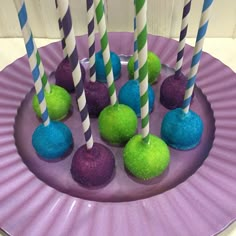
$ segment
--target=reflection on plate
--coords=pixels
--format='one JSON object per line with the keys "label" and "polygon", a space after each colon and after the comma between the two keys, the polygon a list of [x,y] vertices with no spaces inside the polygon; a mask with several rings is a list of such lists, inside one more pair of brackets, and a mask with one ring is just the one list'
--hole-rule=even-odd
{"label": "reflection on plate", "polygon": [[[55,182],[43,175],[49,166],[33,157],[20,157],[16,148],[14,136],[14,130],[20,131],[16,136],[16,143],[21,132],[29,134],[38,121],[28,115],[24,111],[25,119],[31,119],[32,123],[20,130],[15,119],[18,109],[23,110],[21,103],[32,88],[32,81],[26,57],[21,58],[6,68],[0,75],[1,100],[0,105],[0,190],[0,226],[6,231],[13,235],[166,235],[211,235],[216,233],[232,222],[236,215],[235,199],[236,195],[236,189],[234,181],[236,177],[234,165],[236,164],[235,154],[236,150],[236,95],[233,88],[236,88],[236,75],[228,68],[220,62],[207,54],[203,53],[197,81],[196,100],[192,108],[205,114],[204,109],[211,110],[207,116],[209,127],[203,140],[207,143],[205,151],[190,169],[188,173],[180,180],[170,183],[168,187],[163,188],[163,184],[174,169],[171,165],[167,174],[163,178],[147,184],[134,182],[122,169],[121,149],[117,148],[112,149],[117,157],[117,175],[113,181],[103,189],[87,191],[79,187],[79,193],[69,192],[70,184],[66,175],[56,173],[65,163],[61,162],[52,174],[57,177]],[[174,41],[154,36],[149,36],[149,48],[160,56],[162,63],[174,67],[176,57],[177,43]],[[109,35],[111,50],[119,54],[132,55],[132,33],[112,33]],[[45,68],[48,74],[54,71],[62,57],[60,43],[55,43],[40,49]],[[88,57],[87,46],[87,36],[78,37],[78,51],[81,59]],[[183,72],[187,74],[192,54],[192,48],[187,46]],[[160,106],[154,110],[158,114],[155,119],[161,119],[166,111]],[[157,135],[159,128],[151,121],[151,129]],[[28,145],[31,135],[22,140],[24,145]],[[75,137],[76,145],[81,144],[83,140]],[[191,163],[187,158],[187,152],[183,152],[183,158]],[[132,191],[127,192],[126,186],[132,187]],[[157,92],[159,83],[153,87]],[[172,150],[172,159],[177,151]],[[128,186],[120,185],[125,180]],[[167,67],[162,73],[168,73]],[[208,158],[203,162],[206,154]],[[69,157],[65,161],[69,164]],[[186,169],[188,163],[184,163]],[[70,193],[65,194],[59,191]],[[209,109],[209,104],[213,110]],[[160,125],[160,120],[156,122]],[[61,186],[56,186],[57,182]]]}
{"label": "reflection on plate", "polygon": [[[73,96],[73,114],[64,121],[72,131],[75,143],[73,152],[67,158],[57,162],[53,162],[49,163],[41,159],[36,155],[31,143],[31,138],[35,128],[39,125],[39,121],[36,117],[32,109],[32,97],[36,91],[33,90],[28,94],[19,108],[15,123],[15,140],[18,151],[24,162],[28,167],[37,177],[50,186],[58,190],[73,196],[89,200],[116,202],[137,200],[142,199],[156,195],[176,186],[185,180],[196,171],[208,155],[214,139],[215,123],[212,111],[208,102],[200,90],[196,88],[194,101],[191,108],[202,117],[204,124],[204,133],[200,145],[196,148],[190,151],[178,151],[171,148],[171,162],[169,167],[163,176],[157,178],[150,181],[136,182],[128,176],[124,169],[122,155],[123,147],[114,147],[108,146],[111,151],[115,154],[116,162],[116,173],[114,178],[111,183],[104,188],[92,191],[82,187],[73,180],[70,173],[70,167],[73,156],[78,147],[84,144],[83,130],[81,125],[80,116],[77,108],[75,96]],[[153,86],[156,96],[154,111],[150,114],[151,133],[159,136],[161,123],[162,120],[167,111],[159,102],[159,93],[161,81],[169,75],[174,72],[164,66],[161,76],[160,81]],[[126,65],[122,65],[122,77],[116,83],[117,93],[122,85],[126,82],[128,77]],[[92,119],[91,123],[93,134],[95,141],[105,144],[100,138],[98,130],[97,119]],[[27,131],[24,129],[27,125]]]}

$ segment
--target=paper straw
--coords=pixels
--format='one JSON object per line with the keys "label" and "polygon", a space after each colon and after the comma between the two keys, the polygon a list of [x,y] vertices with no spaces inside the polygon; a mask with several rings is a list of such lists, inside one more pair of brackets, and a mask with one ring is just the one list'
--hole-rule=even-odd
{"label": "paper straw", "polygon": [[58,8],[57,0],[55,0],[55,4],[58,17],[58,24],[61,38],[61,42],[63,53],[64,58],[65,58],[69,57],[67,56],[66,47],[64,35],[64,32],[63,32],[61,20]]}
{"label": "paper straw", "polygon": [[136,21],[136,17],[135,4],[136,0],[134,0],[134,80],[138,80],[139,79],[138,64],[138,56],[137,41],[137,32]]}
{"label": "paper straw", "polygon": [[191,1],[193,0],[185,0],[184,5],[182,17],[181,32],[180,31],[179,41],[177,58],[175,70],[175,78],[177,78],[180,76],[182,68],[184,51],[186,39],[187,32],[188,28],[189,14],[191,6]]}
{"label": "paper straw", "polygon": [[35,47],[35,45],[33,41],[33,37],[31,31],[29,27],[26,9],[24,0],[14,0],[17,11],[20,24],[24,40],[28,58],[31,70],[37,97],[38,97],[39,107],[42,115],[41,116],[44,125],[46,126],[50,124],[50,119],[49,117],[44,94],[44,90],[41,78],[40,76],[39,67],[37,63],[37,51]]}
{"label": "paper straw", "polygon": [[[43,83],[43,84],[45,91],[49,93],[51,90],[50,85],[48,81],[47,75],[46,75],[42,61],[34,40],[32,35],[33,44],[34,46],[35,54],[37,59],[37,63],[39,67],[40,77]],[[25,17],[26,20],[25,25],[25,31],[27,30],[26,34],[27,33],[28,37],[29,36],[33,34],[32,33],[30,26],[28,22],[27,12],[25,7],[25,3],[24,0],[21,1],[22,6],[24,5],[25,10],[20,14],[25,14],[27,15],[21,17]]]}
{"label": "paper straw", "polygon": [[110,57],[110,52],[108,39],[106,25],[103,2],[102,0],[94,0],[96,15],[100,37],[101,46],[106,73],[109,93],[111,105],[113,105],[117,103],[117,98],[114,80],[112,65]]}
{"label": "paper straw", "polygon": [[197,37],[194,50],[194,54],[192,60],[190,72],[188,78],[188,82],[187,82],[185,94],[183,103],[182,108],[184,112],[184,113],[188,113],[191,101],[191,99],[196,79],[198,69],[202,52],[202,50],[206,33],[210,16],[210,13],[212,9],[212,4],[214,0],[204,0],[199,28],[198,31]]}
{"label": "paper straw", "polygon": [[[44,68],[40,55],[38,51],[35,43],[33,39],[34,46],[36,50],[36,53],[37,63],[39,67],[40,77],[42,81],[44,88],[47,93],[50,93],[51,91],[50,85],[48,81],[48,78],[44,69]],[[30,30],[29,34],[30,36],[31,32],[30,27],[27,28]]]}
{"label": "paper straw", "polygon": [[68,0],[57,0],[60,17],[62,20],[62,27],[64,32],[66,47],[67,54],[69,59],[72,70],[73,80],[77,93],[77,102],[80,112],[83,130],[86,143],[87,149],[91,149],[93,146],[93,139],[88,111],[86,101],[83,84],[81,77],[80,63],[79,62],[76,44],[74,30],[72,25],[72,21],[70,11],[69,4]]}
{"label": "paper straw", "polygon": [[143,141],[148,143],[149,139],[149,111],[148,90],[148,76],[147,55],[147,1],[145,0],[136,0],[136,14],[137,26],[138,56],[139,72],[140,94],[141,114],[142,132],[141,130]]}
{"label": "paper straw", "polygon": [[93,0],[87,0],[87,11],[88,29],[88,35],[89,53],[89,61],[90,66],[89,70],[90,72],[90,80],[91,82],[95,82],[96,80],[95,59],[95,41],[94,24],[94,19],[95,11],[94,7]]}

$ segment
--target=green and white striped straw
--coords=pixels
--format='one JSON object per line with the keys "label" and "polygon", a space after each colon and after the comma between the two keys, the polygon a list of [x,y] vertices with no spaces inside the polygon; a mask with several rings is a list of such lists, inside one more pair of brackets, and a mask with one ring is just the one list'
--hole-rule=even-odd
{"label": "green and white striped straw", "polygon": [[143,140],[147,143],[149,140],[149,111],[148,90],[148,70],[147,57],[148,53],[147,42],[147,1],[145,0],[137,0],[135,1],[136,13],[137,35],[138,57],[139,78],[140,88],[140,96],[141,112],[141,116],[142,130],[141,132]]}
{"label": "green and white striped straw", "polygon": [[103,0],[94,0],[96,15],[97,22],[100,36],[101,47],[102,51],[105,68],[107,79],[109,93],[111,105],[113,105],[117,103],[117,98],[114,80],[112,65],[110,57],[110,52],[108,38],[106,26],[106,23],[104,11],[104,7]]}

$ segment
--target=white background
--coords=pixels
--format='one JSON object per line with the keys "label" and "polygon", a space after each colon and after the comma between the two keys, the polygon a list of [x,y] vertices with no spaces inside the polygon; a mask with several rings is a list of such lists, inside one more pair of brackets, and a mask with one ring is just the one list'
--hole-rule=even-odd
{"label": "white background", "polygon": [[[180,24],[182,15],[183,0],[148,0],[148,29],[149,33],[156,34],[168,37],[178,37]],[[55,38],[59,37],[57,26],[56,14],[54,0],[25,0],[29,14],[29,20],[35,37],[40,37]],[[214,0],[213,11],[212,17],[207,34],[208,37],[225,37],[236,38],[236,0]],[[108,28],[109,31],[131,31],[133,27],[133,0],[104,0],[106,4]],[[0,37],[19,37],[21,34],[14,5],[12,0],[0,0]],[[77,35],[86,33],[86,0],[70,0],[72,14],[76,32]],[[193,37],[196,35],[202,6],[202,0],[192,0],[192,4],[189,27],[188,36]]]}

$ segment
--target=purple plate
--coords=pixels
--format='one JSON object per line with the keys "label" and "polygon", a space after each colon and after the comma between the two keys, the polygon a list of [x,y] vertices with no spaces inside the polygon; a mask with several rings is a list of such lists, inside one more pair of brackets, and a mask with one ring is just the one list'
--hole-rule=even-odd
{"label": "purple plate", "polygon": [[[48,163],[39,159],[32,148],[31,137],[33,131],[39,123],[32,111],[30,100],[33,92],[31,75],[26,57],[21,58],[10,65],[0,73],[0,89],[1,93],[0,112],[0,146],[0,227],[12,235],[147,235],[210,235],[215,234],[222,230],[235,219],[236,213],[235,201],[236,197],[235,181],[236,177],[235,167],[236,161],[234,157],[236,150],[236,95],[232,88],[236,87],[236,76],[231,70],[216,59],[207,54],[203,53],[198,75],[195,97],[191,108],[202,116],[205,126],[204,134],[200,145],[191,151],[179,151],[171,149],[171,165],[164,175],[149,182],[143,182],[135,180],[124,171],[122,160],[122,148],[110,147],[116,157],[116,174],[111,183],[104,188],[93,190],[88,190],[76,184],[70,177],[69,168],[74,151],[84,142],[77,108],[74,101],[72,115],[64,121],[72,130],[75,143],[75,148],[69,157],[60,162]],[[127,81],[127,73],[125,63],[128,55],[132,54],[132,45],[133,37],[131,33],[109,33],[111,49],[118,54],[122,54],[122,78],[116,82],[117,90]],[[149,36],[149,49],[159,55],[163,64],[168,65],[173,68],[175,64],[177,45],[175,41],[155,36]],[[153,86],[157,96],[155,108],[150,118],[151,130],[153,134],[159,135],[161,121],[167,110],[158,103],[159,88],[163,78],[173,72],[165,65],[159,82]],[[48,74],[54,71],[62,58],[60,43],[54,43],[40,49],[41,56]],[[78,37],[78,50],[81,59],[88,57],[86,36]],[[188,73],[193,50],[187,45],[183,69],[184,74]],[[93,132],[96,141],[102,142],[97,131],[97,120],[93,118],[92,123]]]}

